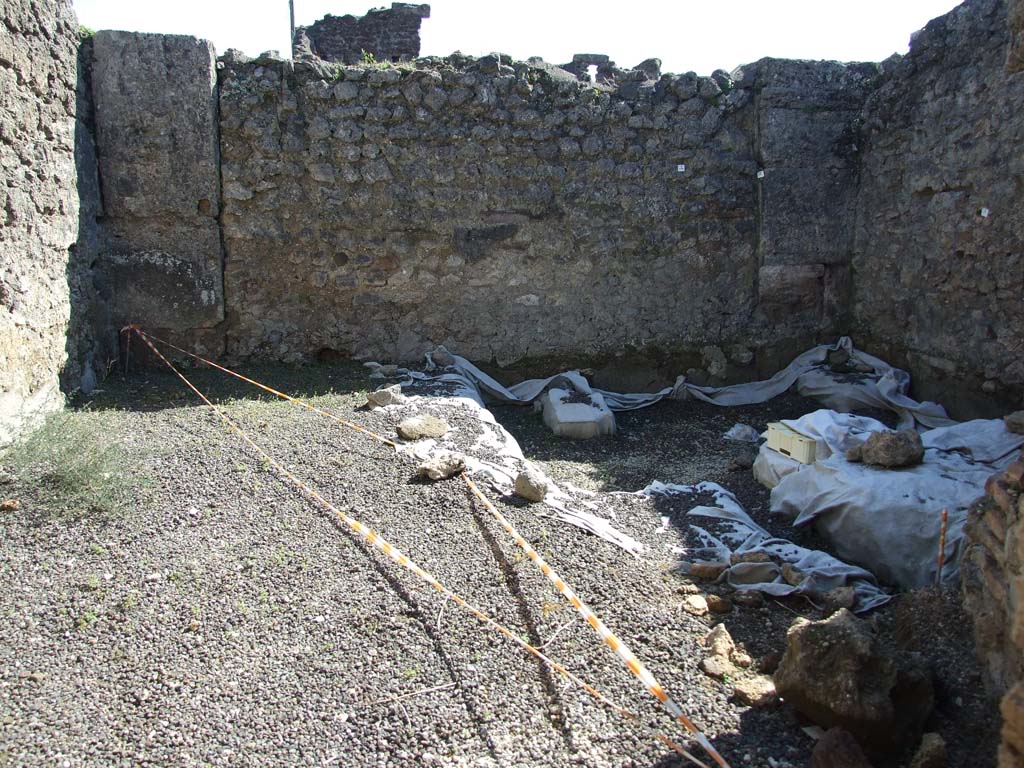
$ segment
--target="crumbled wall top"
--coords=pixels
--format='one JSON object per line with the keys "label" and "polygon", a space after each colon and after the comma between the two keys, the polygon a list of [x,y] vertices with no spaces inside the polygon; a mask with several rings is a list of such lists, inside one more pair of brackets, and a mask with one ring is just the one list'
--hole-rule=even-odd
{"label": "crumbled wall top", "polygon": [[418,57],[420,48],[419,31],[421,20],[430,16],[430,5],[394,2],[390,9],[375,9],[360,17],[348,15],[338,17],[329,14],[309,27],[297,27],[293,41],[293,58],[297,60],[315,58],[330,62],[353,64],[362,60],[365,54],[371,55],[376,61],[387,62],[407,61]]}

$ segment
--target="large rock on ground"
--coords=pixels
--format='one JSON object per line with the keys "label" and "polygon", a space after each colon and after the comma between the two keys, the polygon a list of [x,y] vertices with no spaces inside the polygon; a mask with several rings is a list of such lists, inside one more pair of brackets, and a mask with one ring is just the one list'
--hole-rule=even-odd
{"label": "large rock on ground", "polygon": [[998,765],[1002,768],[1010,768],[1024,764],[1024,682],[1018,682],[1002,699],[1000,706],[1003,721],[1002,734],[1002,744],[1000,745]]}
{"label": "large rock on ground", "polygon": [[401,405],[408,402],[408,398],[402,393],[402,389],[400,384],[396,384],[368,393],[366,406],[370,408],[384,407],[390,405]]}
{"label": "large rock on ground", "polygon": [[1024,434],[1024,410],[1014,412],[1005,416],[1004,421],[1007,430],[1016,434]]}
{"label": "large rock on ground", "polygon": [[460,454],[446,450],[439,450],[426,459],[418,466],[417,471],[418,476],[434,481],[447,479],[465,471],[465,458]]}
{"label": "large rock on ground", "polygon": [[765,675],[756,674],[742,676],[733,686],[733,697],[740,706],[762,707],[773,704],[777,701],[777,692],[771,678]]}
{"label": "large rock on ground", "polygon": [[705,643],[711,656],[718,656],[724,658],[729,658],[736,649],[735,643],[731,635],[724,624],[718,624],[709,632],[705,638]]}
{"label": "large rock on ground", "polygon": [[894,752],[917,740],[934,703],[934,692],[929,674],[914,654],[890,654],[881,648],[868,624],[843,608],[827,619],[815,622],[800,619],[787,632],[787,648],[774,679],[779,695],[800,712],[824,727],[840,727],[849,731],[868,749],[884,752]]}
{"label": "large rock on ground", "polygon": [[897,431],[882,431],[872,433],[859,450],[855,449],[848,456],[852,461],[858,458],[865,463],[888,468],[911,466],[922,463],[924,453],[923,442],[915,429]]}
{"label": "large rock on ground", "polygon": [[403,420],[396,426],[397,435],[404,440],[417,440],[427,438],[439,438],[448,432],[450,428],[446,421],[429,414],[419,414]]}
{"label": "large rock on ground", "polygon": [[830,728],[816,744],[812,752],[811,759],[809,764],[810,768],[873,768],[855,738],[848,732],[840,728]]}
{"label": "large rock on ground", "polygon": [[528,467],[517,475],[514,486],[515,494],[526,500],[534,503],[543,501],[552,486],[547,478],[534,467]]}

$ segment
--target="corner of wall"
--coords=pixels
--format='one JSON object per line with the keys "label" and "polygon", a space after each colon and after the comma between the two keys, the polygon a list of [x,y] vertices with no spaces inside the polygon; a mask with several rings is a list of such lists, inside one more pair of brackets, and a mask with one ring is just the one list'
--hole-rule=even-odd
{"label": "corner of wall", "polygon": [[[968,0],[948,14],[933,20],[913,37],[909,55],[887,62],[882,80],[863,111],[864,146],[856,206],[852,299],[853,331],[862,346],[912,370],[916,397],[943,401],[956,418],[999,415],[1020,406],[1024,397],[1024,364],[1019,341],[1024,334],[1024,305],[1018,300],[1024,289],[1024,209],[1021,204],[1024,158],[1019,151],[1019,137],[1024,121],[1024,77],[1007,75],[1005,66],[1012,49],[1005,0]],[[1019,19],[1019,0],[1010,4]]]}
{"label": "corner of wall", "polygon": [[81,40],[76,60],[76,104],[74,134],[74,150],[78,203],[77,237],[69,252],[67,275],[70,304],[69,323],[66,336],[66,359],[60,374],[62,390],[69,393],[78,390],[88,395],[112,368],[117,357],[116,331],[109,314],[110,292],[97,262],[100,250],[100,221],[103,213],[97,165],[94,112],[91,89],[91,73],[93,46],[92,36]]}

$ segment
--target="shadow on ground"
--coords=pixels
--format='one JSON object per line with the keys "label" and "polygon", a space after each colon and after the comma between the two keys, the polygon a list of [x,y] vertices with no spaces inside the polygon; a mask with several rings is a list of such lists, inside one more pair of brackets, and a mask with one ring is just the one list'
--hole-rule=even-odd
{"label": "shadow on ground", "polygon": [[735,479],[727,469],[733,458],[752,449],[749,444],[724,440],[723,435],[734,423],[741,422],[763,431],[769,421],[797,417],[821,407],[816,401],[789,392],[765,404],[725,408],[698,401],[663,401],[644,409],[616,413],[617,431],[615,435],[587,441],[572,441],[555,436],[529,407],[493,407],[494,416],[516,437],[528,458],[543,462],[575,463],[593,468],[581,474],[579,486],[595,491],[633,491],[641,489],[653,480],[689,484],[706,480]]}
{"label": "shadow on ground", "polygon": [[[79,396],[72,403],[72,407],[99,410],[114,409],[148,412],[204,404],[171,370],[145,370],[112,373],[90,396]],[[234,369],[240,374],[299,399],[310,399],[330,395],[362,393],[377,387],[368,377],[368,370],[357,362],[298,365],[279,363],[251,364]],[[181,373],[214,402],[246,400],[275,401],[279,398],[235,377],[200,363],[198,367],[178,366]]]}

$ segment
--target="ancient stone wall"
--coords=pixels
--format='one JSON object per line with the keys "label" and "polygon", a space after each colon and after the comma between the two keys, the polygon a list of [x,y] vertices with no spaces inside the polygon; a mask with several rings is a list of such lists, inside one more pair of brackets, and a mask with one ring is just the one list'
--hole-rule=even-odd
{"label": "ancient stone wall", "polygon": [[0,164],[5,183],[0,186],[0,422],[0,446],[8,442],[26,423],[63,404],[58,379],[65,361],[70,308],[69,283],[69,249],[77,241],[79,202],[76,182],[75,149],[78,25],[69,0],[45,3],[11,0],[0,7]]}
{"label": "ancient stone wall", "polygon": [[[833,62],[801,62],[770,60],[757,65],[755,144],[762,176],[759,186],[758,205],[760,267],[758,285],[762,309],[773,322],[787,324],[794,315],[828,317],[834,327],[845,329],[853,230],[851,214],[856,193],[858,159],[855,126],[866,96],[880,72],[875,64],[844,65]],[[746,84],[748,67],[741,69],[740,86]]]}
{"label": "ancient stone wall", "polygon": [[[112,357],[110,329],[132,320],[175,335],[207,353],[303,360],[324,352],[407,360],[439,342],[480,361],[594,357],[634,347],[718,381],[768,374],[808,344],[852,330],[858,344],[911,369],[920,395],[936,397],[960,416],[1019,402],[1024,386],[1021,234],[1023,76],[1020,71],[1021,0],[970,0],[917,35],[910,54],[879,66],[763,60],[726,75],[662,75],[654,58],[626,71],[599,55],[579,55],[568,70],[536,60],[515,63],[505,56],[432,58],[397,65],[338,66],[313,57],[294,62],[227,55],[219,65],[209,44],[184,37],[102,31],[81,53],[92,72],[75,71],[73,22],[64,4],[8,5],[4,58],[5,169],[16,169],[7,190],[4,277],[6,363],[22,379],[4,394],[11,413],[28,397],[57,402],[45,379],[61,352],[22,340],[66,334],[65,389],[95,379]],[[56,265],[65,270],[65,285],[30,292]],[[397,6],[383,13],[421,19],[422,6]],[[590,60],[602,62],[595,84],[583,70]],[[24,248],[45,251],[46,258],[23,258]],[[73,137],[78,168],[66,166]],[[64,89],[38,86],[52,74]],[[57,45],[56,59],[39,53]]]}
{"label": "ancient stone wall", "polygon": [[[857,339],[866,347],[913,371],[918,394],[950,404],[957,414],[1018,408],[1024,391],[1024,208],[1024,74],[1014,70],[1006,3],[999,0],[970,0],[915,35],[909,56],[884,63],[885,74],[864,108],[861,142],[863,146],[857,202],[852,315]],[[1019,47],[1020,3],[1014,7]]]}
{"label": "ancient stone wall", "polygon": [[422,20],[430,15],[430,5],[394,2],[389,9],[375,9],[360,17],[349,15],[338,17],[329,14],[308,27],[296,27],[293,43],[293,59],[314,58],[329,62],[355,64],[371,57],[378,62],[399,62],[418,58],[420,49],[419,29]]}
{"label": "ancient stone wall", "polygon": [[1021,472],[1024,462],[1018,461],[1008,472],[993,476],[988,483],[985,496],[971,507],[966,528],[969,544],[964,553],[962,582],[966,604],[974,619],[974,629],[980,658],[986,665],[994,688],[1002,694],[1017,680],[1024,676],[1024,635],[1014,639],[1014,622],[1024,594],[1024,578],[1020,548],[1024,541],[1020,525],[1022,517],[1020,504]]}
{"label": "ancient stone wall", "polygon": [[201,351],[219,355],[223,350],[221,334],[210,331],[224,319],[220,222],[220,178],[215,55],[211,43],[184,36],[102,31],[94,36],[92,56],[92,87],[104,216],[100,236],[100,267],[113,321],[118,327],[130,322],[142,323],[154,331],[172,331],[187,338]]}
{"label": "ancient stone wall", "polygon": [[[999,0],[971,0],[917,35],[910,54],[876,66],[765,60],[728,74],[661,76],[655,59],[624,71],[597,55],[576,56],[577,75],[541,61],[517,63],[506,57],[427,59],[399,66],[331,66],[314,57],[295,62],[226,55],[221,73],[219,140],[211,51],[196,40],[104,33],[97,40],[95,91],[105,196],[130,200],[107,214],[109,262],[118,315],[189,333],[207,350],[297,359],[325,350],[406,360],[439,341],[477,359],[505,362],[570,353],[585,357],[634,346],[665,352],[720,380],[768,373],[810,342],[851,330],[860,345],[912,370],[919,396],[940,399],[961,417],[1017,404],[1024,390],[1019,338],[1024,334],[1020,210],[1021,82],[1012,70],[1019,11]],[[159,169],[190,147],[185,182]],[[582,66],[603,60],[606,74],[592,85]],[[159,301],[142,290],[128,310],[123,307],[140,285],[158,286]],[[221,288],[217,234],[223,238],[225,288]],[[223,182],[224,217],[218,230],[218,183]],[[385,12],[415,15],[418,5]],[[164,189],[187,192],[178,203]],[[113,185],[135,185],[127,196]]]}
{"label": "ancient stone wall", "polygon": [[[329,68],[269,61],[227,61],[221,77],[221,130],[228,352],[299,359],[327,348],[347,354],[407,360],[439,342],[476,360],[507,362],[562,353],[597,354],[630,346],[696,350],[723,374],[729,365],[750,365],[755,349],[789,345],[794,350],[835,329],[829,308],[849,257],[849,238],[830,207],[812,203],[853,173],[845,129],[876,67],[765,61],[744,68],[740,81],[681,75],[634,79],[611,88],[592,86],[553,66],[494,57],[419,61],[415,66]],[[815,236],[788,236],[784,229],[794,220]],[[800,194],[780,194],[781,185],[805,184]]]}
{"label": "ancient stone wall", "polygon": [[75,159],[79,207],[77,240],[69,252],[68,287],[71,308],[66,347],[67,359],[61,374],[61,386],[66,393],[77,389],[88,395],[114,366],[119,355],[116,328],[111,318],[113,296],[105,272],[98,261],[103,214],[95,145],[95,124],[91,85],[92,37],[84,37],[79,48],[75,125]]}
{"label": "ancient stone wall", "polygon": [[[869,347],[909,367],[915,374],[918,392],[951,405],[954,413],[1007,410],[1019,405],[1024,386],[1024,207],[1024,154],[1024,75],[1021,71],[1022,1],[970,0],[916,35],[908,57],[886,61],[879,89],[868,99],[863,118],[863,155],[856,216],[853,318]],[[965,607],[972,618],[978,652],[1002,701],[1003,739],[999,759],[1000,768],[1024,765],[1024,494],[1024,455],[1005,472],[989,479],[985,496],[972,507],[966,528],[968,542],[961,565]]]}

